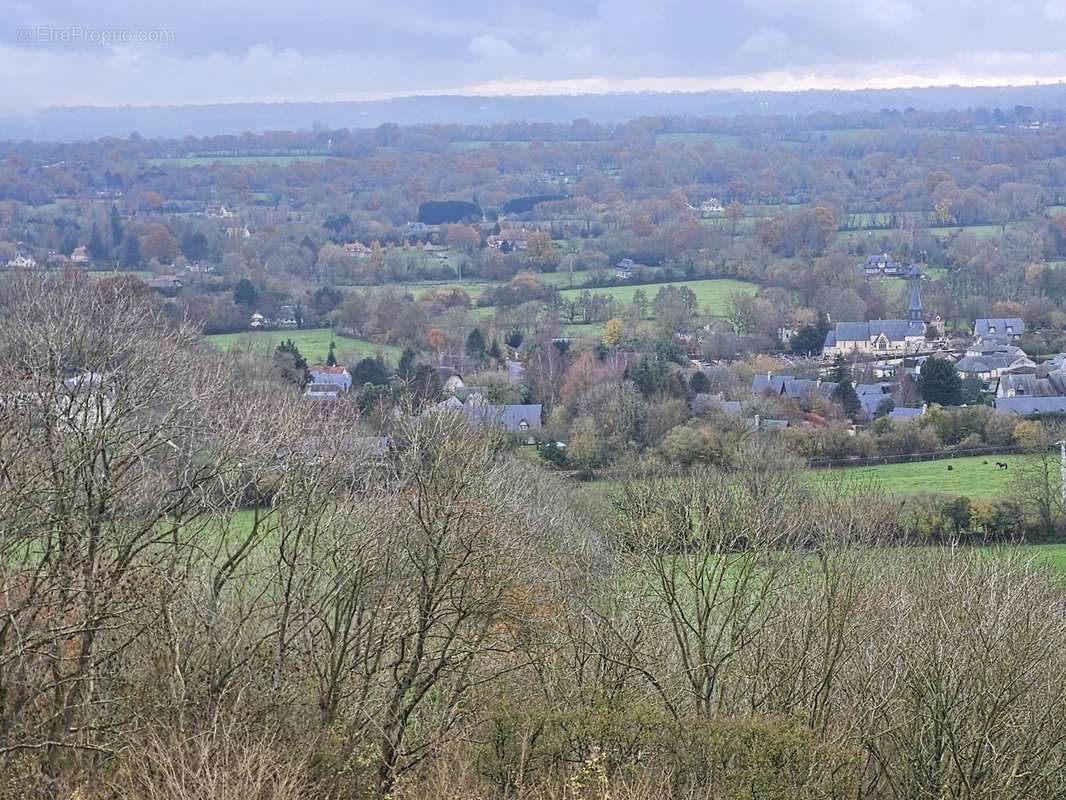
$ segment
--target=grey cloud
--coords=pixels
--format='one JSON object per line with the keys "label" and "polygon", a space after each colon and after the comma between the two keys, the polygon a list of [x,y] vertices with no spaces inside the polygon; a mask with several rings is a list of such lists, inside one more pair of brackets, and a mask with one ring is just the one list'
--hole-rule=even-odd
{"label": "grey cloud", "polygon": [[[981,0],[863,0],[738,0],[729,3],[694,0],[503,0],[489,5],[471,0],[383,2],[327,0],[300,8],[270,0],[144,0],[135,4],[124,0],[12,0],[0,4],[0,53],[8,78],[0,82],[0,108],[21,109],[56,104],[153,104],[292,99],[341,99],[491,87],[493,91],[565,90],[569,87],[636,88],[692,88],[702,81],[715,85],[767,86],[792,76],[810,82],[921,80],[1025,81],[1066,77],[1066,0],[1026,0],[1011,4]],[[20,42],[19,27],[174,32],[165,43]]]}

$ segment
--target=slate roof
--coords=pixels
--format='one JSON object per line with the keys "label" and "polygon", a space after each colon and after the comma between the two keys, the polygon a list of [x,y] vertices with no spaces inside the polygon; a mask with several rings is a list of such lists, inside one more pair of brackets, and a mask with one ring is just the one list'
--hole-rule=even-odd
{"label": "slate roof", "polygon": [[539,430],[542,426],[542,404],[534,404],[495,405],[469,399],[465,404],[456,397],[452,396],[428,409],[426,413],[433,413],[443,411],[451,411],[464,414],[473,425],[492,423],[500,424],[510,433],[522,432],[521,423],[526,422],[528,430]]}
{"label": "slate roof", "polygon": [[897,406],[887,415],[892,419],[907,419],[919,417],[924,414],[924,409],[920,407],[911,407]]}
{"label": "slate roof", "polygon": [[831,345],[828,335],[825,346],[833,346],[840,341],[870,341],[883,333],[890,341],[901,342],[910,337],[925,337],[925,325],[918,321],[896,320],[872,320],[868,322],[845,322],[836,324],[835,330],[830,333],[835,337]]}
{"label": "slate roof", "polygon": [[1011,397],[1009,398],[998,398],[995,402],[997,410],[1006,413],[1010,413],[1022,416],[1066,413],[1066,397]]}
{"label": "slate roof", "polygon": [[881,383],[865,384],[861,383],[853,385],[857,394],[883,394],[889,383]]}
{"label": "slate roof", "polygon": [[1035,367],[1035,363],[1022,354],[1004,353],[997,353],[980,356],[966,356],[959,360],[956,365],[958,372],[965,374],[990,373],[994,371],[1001,371],[1014,367]]}
{"label": "slate roof", "polygon": [[1039,377],[1033,374],[1006,374],[1000,380],[1000,387],[999,391],[1005,395],[1012,392],[1025,396],[1038,396],[1047,397],[1066,396],[1066,372],[1057,370],[1050,373],[1045,377]]}
{"label": "slate roof", "polygon": [[869,416],[875,415],[881,404],[890,396],[881,392],[876,393],[859,393],[858,398],[863,409]]}
{"label": "slate roof", "polygon": [[[1019,318],[980,318],[975,320],[974,331],[974,336],[980,337],[1013,335],[1018,336],[1024,334],[1026,327],[1024,321]],[[1008,335],[1008,328],[1012,329]]]}
{"label": "slate roof", "polygon": [[798,379],[792,378],[784,382],[783,391],[782,393],[789,398],[798,399],[810,394],[816,394],[828,398],[836,388],[838,384],[834,382],[830,382],[807,379]]}
{"label": "slate roof", "polygon": [[537,430],[541,429],[542,409],[542,404],[504,405],[496,405],[480,403],[470,403],[463,406],[463,411],[473,424],[480,424],[488,422],[494,422],[502,425],[508,432],[515,433],[521,431],[521,422],[526,421],[529,430]]}
{"label": "slate roof", "polygon": [[785,382],[795,380],[794,376],[786,375],[776,375],[759,373],[755,375],[752,380],[751,393],[754,395],[763,394],[768,389],[775,395],[781,394]]}

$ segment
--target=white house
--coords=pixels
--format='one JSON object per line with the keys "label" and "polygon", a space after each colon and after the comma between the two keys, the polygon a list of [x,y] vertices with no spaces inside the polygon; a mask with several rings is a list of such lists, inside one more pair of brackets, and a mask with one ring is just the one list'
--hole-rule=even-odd
{"label": "white house", "polygon": [[349,390],[352,384],[352,376],[344,366],[335,366],[315,365],[309,369],[312,385],[330,385],[340,387],[341,392]]}

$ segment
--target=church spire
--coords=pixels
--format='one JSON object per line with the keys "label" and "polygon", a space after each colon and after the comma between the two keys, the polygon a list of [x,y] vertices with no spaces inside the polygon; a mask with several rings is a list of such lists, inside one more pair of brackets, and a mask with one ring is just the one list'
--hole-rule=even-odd
{"label": "church spire", "polygon": [[908,311],[908,320],[914,322],[923,322],[923,310],[919,285],[920,277],[916,276],[911,278],[910,283],[910,305]]}

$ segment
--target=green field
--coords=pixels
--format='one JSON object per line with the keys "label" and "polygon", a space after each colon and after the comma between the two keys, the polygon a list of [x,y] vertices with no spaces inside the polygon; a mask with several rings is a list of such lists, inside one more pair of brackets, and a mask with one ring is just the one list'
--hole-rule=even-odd
{"label": "green field", "polygon": [[[618,286],[589,289],[592,294],[607,295],[622,303],[631,303],[637,289],[642,289],[651,302],[661,287],[669,285],[690,288],[695,294],[700,308],[705,309],[715,316],[722,316],[727,312],[729,299],[735,293],[755,294],[758,290],[758,285],[745,281],[726,278],[655,284]],[[573,300],[580,296],[583,289],[567,289],[559,292],[562,297]]]}
{"label": "green field", "polygon": [[670,144],[677,143],[693,145],[697,145],[707,142],[713,142],[717,147],[725,149],[735,148],[739,146],[739,137],[733,134],[706,132],[673,132],[671,133],[659,133],[655,135],[656,144]]}
{"label": "green field", "polygon": [[[531,146],[534,140],[462,140],[450,142],[451,149],[462,150],[478,150],[497,146],[501,147],[508,146],[527,148]],[[545,146],[565,144],[588,144],[597,143],[602,140],[541,140]]]}
{"label": "green field", "polygon": [[[203,338],[221,351],[244,346],[261,348],[272,351],[281,341],[292,339],[309,364],[320,363],[325,360],[329,347],[331,331],[327,328],[314,329],[262,331],[211,335]],[[381,354],[386,360],[397,361],[403,349],[396,346],[376,344],[368,341],[335,334],[337,359],[341,362]]]}
{"label": "green field", "polygon": [[171,158],[156,158],[148,159],[148,163],[153,166],[193,167],[220,163],[233,166],[241,166],[261,163],[282,166],[286,166],[299,162],[318,162],[335,157],[322,155],[277,155],[273,156],[187,156]]}
{"label": "green field", "polygon": [[593,338],[598,339],[602,338],[604,331],[604,322],[598,322],[596,323],[567,323],[562,325],[562,335],[569,338]]}
{"label": "green field", "polygon": [[[981,456],[865,467],[847,467],[812,471],[813,475],[825,480],[832,480],[843,477],[851,480],[866,481],[880,485],[886,491],[893,494],[940,493],[947,495],[963,495],[974,499],[991,500],[1003,497],[1009,493],[1012,482],[1028,457],[1015,455],[1001,456]],[[1008,470],[996,468],[996,461],[1009,464]]]}
{"label": "green field", "polygon": [[[972,225],[962,227],[958,226],[938,227],[933,227],[929,228],[929,232],[933,235],[940,237],[949,237],[957,233],[965,232],[978,237],[986,237],[999,235],[1003,233],[1003,227],[999,225]],[[1012,226],[1008,224],[1007,226],[1008,230]]]}

